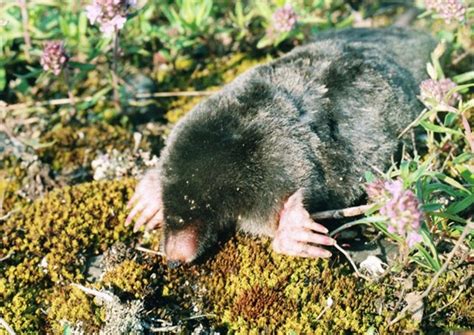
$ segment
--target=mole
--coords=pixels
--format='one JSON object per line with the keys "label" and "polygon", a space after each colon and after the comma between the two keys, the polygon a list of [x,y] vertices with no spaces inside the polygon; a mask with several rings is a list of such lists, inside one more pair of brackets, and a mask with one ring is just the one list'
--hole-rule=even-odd
{"label": "mole", "polygon": [[214,248],[226,233],[238,230],[258,236],[270,236],[274,252],[301,257],[330,257],[331,253],[323,247],[335,245],[335,240],[328,236],[328,229],[311,219],[310,212],[353,206],[364,197],[361,179],[365,171],[386,169],[400,148],[399,135],[422,110],[417,97],[419,84],[425,77],[425,65],[435,44],[431,36],[419,31],[394,27],[381,29],[355,28],[321,33],[312,41],[269,63],[252,68],[192,109],[173,129],[161,154],[158,167],[148,171],[139,183],[129,203],[130,212],[126,224],[135,219],[134,229],[162,227],[164,231],[164,251],[168,260],[174,262],[192,262]]}

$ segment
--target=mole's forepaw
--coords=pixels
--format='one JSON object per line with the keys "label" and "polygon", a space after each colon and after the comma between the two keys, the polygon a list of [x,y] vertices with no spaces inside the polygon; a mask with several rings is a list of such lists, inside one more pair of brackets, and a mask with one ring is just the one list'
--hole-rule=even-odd
{"label": "mole's forepaw", "polygon": [[292,256],[309,257],[315,258],[320,257],[330,257],[332,253],[316,245],[321,245],[332,246],[337,242],[326,235],[328,231],[325,227],[313,221],[303,205],[303,194],[301,188],[291,196],[286,202],[280,216],[279,225],[274,237],[272,244],[274,251],[280,253]]}
{"label": "mole's forepaw", "polygon": [[149,171],[138,184],[134,194],[128,203],[127,207],[132,208],[126,220],[125,225],[129,225],[135,217],[135,224],[133,230],[136,231],[146,224],[146,230],[150,230],[162,225],[163,221],[163,213],[159,180],[158,172],[154,171]]}

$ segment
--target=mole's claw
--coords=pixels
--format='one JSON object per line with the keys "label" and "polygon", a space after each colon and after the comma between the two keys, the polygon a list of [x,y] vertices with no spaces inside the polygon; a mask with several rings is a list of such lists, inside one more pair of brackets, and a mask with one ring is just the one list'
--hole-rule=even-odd
{"label": "mole's claw", "polygon": [[128,226],[136,215],[140,212],[145,208],[145,204],[142,202],[140,202],[135,205],[135,206],[131,211],[128,216],[126,220],[125,225]]}
{"label": "mole's claw", "polygon": [[152,230],[163,223],[164,219],[163,211],[161,208],[148,222],[145,229],[149,231]]}
{"label": "mole's claw", "polygon": [[303,205],[303,194],[302,190],[298,190],[287,200],[281,213],[280,218],[279,225],[275,233],[272,245],[275,252],[293,256],[308,257],[330,257],[331,253],[324,249],[318,247],[317,245],[323,245],[332,246],[337,242],[330,237],[323,234],[327,233],[327,229],[323,226],[313,221]]}
{"label": "mole's claw", "polygon": [[157,203],[147,203],[146,206],[139,217],[136,221],[135,225],[133,230],[136,231],[142,226],[149,222],[150,219],[154,217],[155,214],[159,211],[160,207]]}
{"label": "mole's claw", "polygon": [[133,205],[140,197],[140,196],[139,192],[135,192],[132,197],[128,202],[127,205],[127,209],[130,209]]}

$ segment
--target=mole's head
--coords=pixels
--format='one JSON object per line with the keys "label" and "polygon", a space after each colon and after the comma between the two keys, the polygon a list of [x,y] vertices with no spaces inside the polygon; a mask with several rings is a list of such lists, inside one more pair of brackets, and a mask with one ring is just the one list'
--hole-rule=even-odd
{"label": "mole's head", "polygon": [[260,136],[258,131],[248,130],[253,127],[241,127],[241,121],[228,112],[220,115],[208,113],[202,119],[198,115],[179,124],[178,129],[169,139],[166,150],[162,155],[161,187],[164,215],[165,254],[170,261],[192,262],[216,245],[220,238],[235,230],[237,217],[250,207],[249,203],[256,202],[255,189],[258,188],[260,172],[259,153]]}

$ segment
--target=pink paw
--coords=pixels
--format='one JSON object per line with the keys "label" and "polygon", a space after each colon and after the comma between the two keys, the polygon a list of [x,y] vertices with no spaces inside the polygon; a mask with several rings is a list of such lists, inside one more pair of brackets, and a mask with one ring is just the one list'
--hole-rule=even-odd
{"label": "pink paw", "polygon": [[137,186],[134,194],[128,203],[127,207],[132,209],[127,218],[125,224],[126,226],[130,224],[135,217],[134,233],[136,231],[146,224],[146,230],[151,230],[162,225],[164,220],[163,213],[159,180],[159,172],[156,170],[148,171]]}
{"label": "pink paw", "polygon": [[278,228],[273,239],[272,246],[275,252],[292,256],[309,257],[315,258],[322,257],[326,258],[331,256],[331,252],[317,246],[321,245],[332,246],[337,242],[326,235],[329,231],[323,226],[313,221],[303,205],[303,193],[301,189],[291,195],[285,203],[281,214]]}

